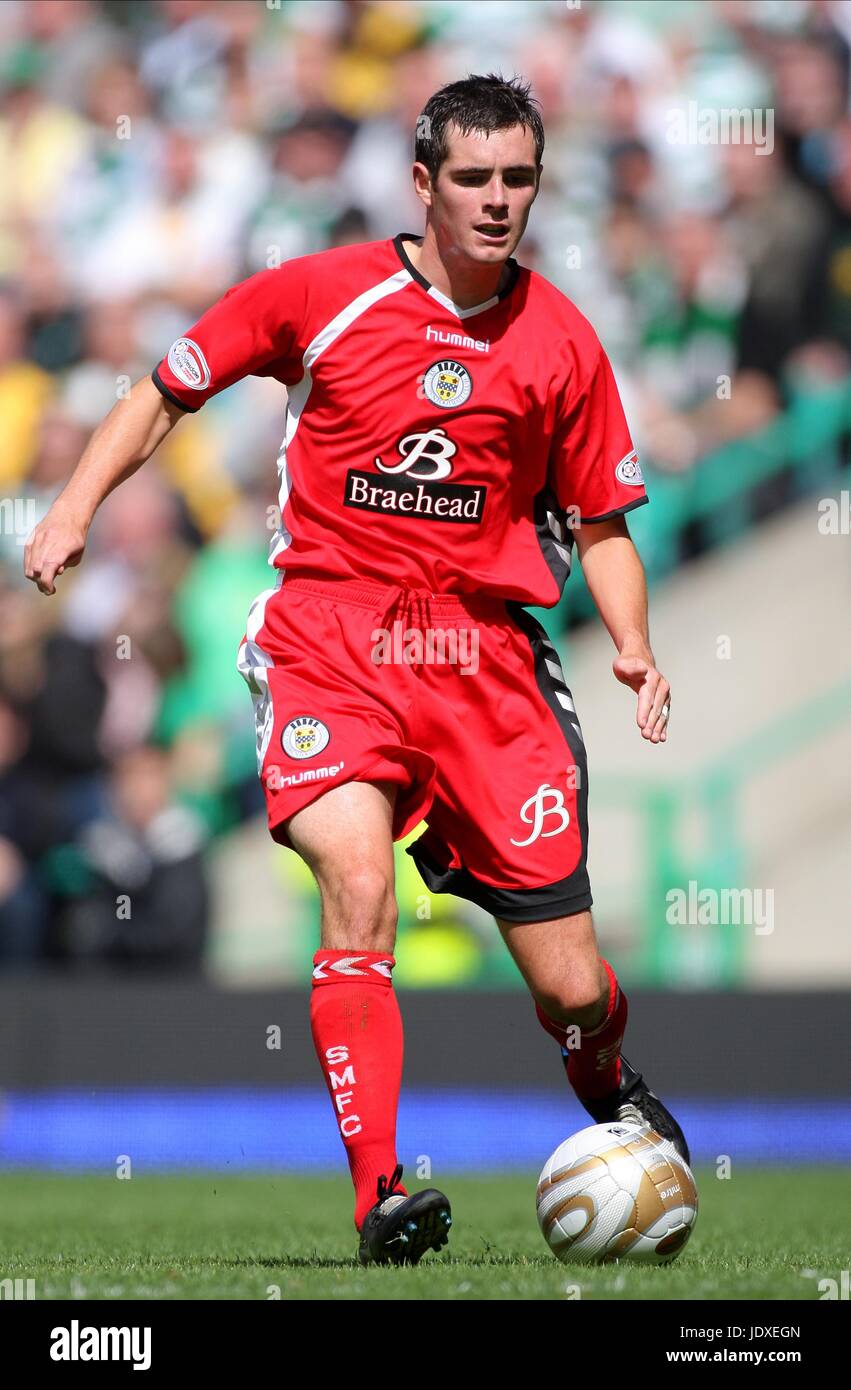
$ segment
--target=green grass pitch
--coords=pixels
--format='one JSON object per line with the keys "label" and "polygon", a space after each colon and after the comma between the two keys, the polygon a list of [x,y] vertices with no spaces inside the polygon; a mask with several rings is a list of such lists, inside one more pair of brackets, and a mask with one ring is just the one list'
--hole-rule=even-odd
{"label": "green grass pitch", "polygon": [[36,1299],[269,1299],[278,1288],[280,1299],[562,1299],[579,1296],[583,1299],[786,1299],[818,1301],[820,1278],[838,1278],[848,1259],[849,1190],[847,1174],[835,1168],[738,1169],[729,1180],[717,1180],[712,1169],[696,1167],[701,1209],[695,1231],[681,1256],[671,1266],[647,1269],[620,1265],[597,1268],[561,1265],[551,1257],[538,1230],[534,1208],[535,1175],[434,1176],[452,1202],[454,1223],[448,1248],[436,1256],[430,1251],[417,1268],[360,1268],[356,1263],[351,1191],[347,1170],[338,1177],[224,1174],[139,1175],[127,1180],[86,1175],[5,1172],[0,1175],[0,1278],[34,1279]]}

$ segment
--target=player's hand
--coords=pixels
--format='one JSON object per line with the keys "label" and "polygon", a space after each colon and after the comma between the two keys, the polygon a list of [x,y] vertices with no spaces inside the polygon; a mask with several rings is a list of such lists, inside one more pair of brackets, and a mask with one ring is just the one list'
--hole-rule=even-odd
{"label": "player's hand", "polygon": [[612,665],[617,679],[638,693],[637,721],[642,737],[654,743],[666,742],[671,698],[670,685],[656,668],[651,655],[629,655],[621,653]]}
{"label": "player's hand", "polygon": [[55,579],[68,568],[78,565],[83,557],[88,527],[62,506],[60,502],[56,502],[28,538],[24,554],[24,569],[26,577],[34,581],[41,592],[49,595],[55,593]]}

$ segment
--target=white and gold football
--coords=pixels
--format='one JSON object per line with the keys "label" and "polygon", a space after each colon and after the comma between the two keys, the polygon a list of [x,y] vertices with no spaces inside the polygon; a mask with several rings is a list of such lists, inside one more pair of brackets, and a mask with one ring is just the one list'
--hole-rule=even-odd
{"label": "white and gold football", "polygon": [[537,1187],[536,1202],[539,1225],[552,1253],[564,1263],[603,1263],[623,1261],[664,1264],[674,1259],[686,1244],[697,1218],[698,1200],[693,1173],[674,1147],[649,1127],[617,1122],[590,1126],[571,1136],[554,1151],[542,1170]]}

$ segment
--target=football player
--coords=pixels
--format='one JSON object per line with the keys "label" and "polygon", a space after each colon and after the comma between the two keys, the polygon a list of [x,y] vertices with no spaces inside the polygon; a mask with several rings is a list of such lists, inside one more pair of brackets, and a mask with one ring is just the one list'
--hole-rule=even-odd
{"label": "football player", "polygon": [[591,594],[615,645],[614,676],[634,693],[638,735],[653,746],[666,741],[672,694],[649,645],[645,573],[628,531],[626,515],[648,500],[609,361],[591,325],[560,290],[513,258],[540,187],[544,133],[537,105],[523,81],[472,75],[434,93],[418,121],[412,173],[425,230],[300,257],[237,283],[193,325],[96,430],[73,476],[26,546],[26,574],[48,595],[64,570],[80,561],[92,516],[105,495],[144,462],[180,418],[249,373],[272,377],[287,387],[286,423],[278,461],[280,522],[269,553],[273,581],[251,606],[237,660],[255,705],[258,763],[272,836],[311,866],[321,896],[322,934],[314,960],[310,1019],[315,1045],[350,1166],[362,1262],[412,1262],[445,1244],[451,1220],[449,1200],[435,1188],[408,1195],[396,1154],[396,1117],[402,1070],[403,1028],[392,980],[396,918],[393,843],[424,821],[426,831],[409,849],[430,891],[457,893],[491,912],[534,1001],[539,1022],[560,1045],[568,1082],[594,1121],[646,1121],[689,1159],[681,1127],[621,1052],[628,1003],[611,964],[598,953],[587,867],[587,759],[576,707],[553,642],[527,608],[556,606],[577,549]]}

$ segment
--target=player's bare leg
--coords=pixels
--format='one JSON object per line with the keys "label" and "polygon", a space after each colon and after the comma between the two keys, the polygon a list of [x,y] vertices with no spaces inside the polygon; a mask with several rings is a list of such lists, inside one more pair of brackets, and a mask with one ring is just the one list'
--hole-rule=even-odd
{"label": "player's bare leg", "polygon": [[586,911],[547,922],[515,923],[497,919],[503,937],[536,1003],[551,1019],[564,1025],[573,1024],[592,1030],[605,1016],[609,987],[605,969],[599,955],[591,912]]}
{"label": "player's bare leg", "polygon": [[319,889],[321,904],[321,946],[329,951],[352,950],[393,954],[398,910],[395,897],[392,822],[395,792],[393,785],[352,782],[330,789],[287,821],[287,832],[293,847],[310,867]]}
{"label": "player's bare leg", "polygon": [[679,1124],[620,1051],[627,1020],[627,1000],[609,963],[599,956],[590,910],[546,922],[512,923],[497,918],[500,931],[536,1003],[536,1012],[543,1027],[560,1043],[567,1078],[581,1103],[598,1124],[617,1120],[645,1122],[673,1144],[688,1163],[689,1150]]}
{"label": "player's bare leg", "polygon": [[286,822],[290,842],[313,871],[321,897],[321,945],[314,957],[311,1024],[314,1041],[345,1146],[356,1194],[355,1224],[361,1235],[360,1262],[417,1262],[425,1250],[445,1245],[451,1217],[447,1198],[432,1188],[409,1197],[400,1183],[402,1170],[396,1155],[396,1123],[403,1057],[403,1027],[391,977],[397,915],[395,895],[392,827],[395,787],[352,782],[330,790]]}

